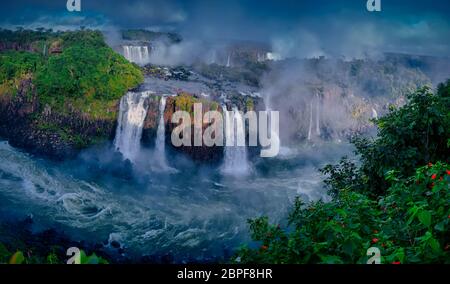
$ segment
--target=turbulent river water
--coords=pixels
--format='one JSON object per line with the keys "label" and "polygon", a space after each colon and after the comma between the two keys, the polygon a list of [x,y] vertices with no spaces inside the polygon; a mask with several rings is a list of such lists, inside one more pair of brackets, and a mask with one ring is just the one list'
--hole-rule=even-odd
{"label": "turbulent river water", "polygon": [[325,163],[334,161],[350,150],[348,145],[326,144],[293,149],[283,148],[278,158],[256,160],[251,163],[251,174],[243,179],[225,175],[220,171],[220,166],[198,166],[186,160],[170,157],[171,166],[177,170],[166,173],[156,172],[146,168],[135,169],[130,163],[115,160],[113,145],[106,145],[101,148],[84,152],[76,161],[54,162],[32,156],[16,149],[3,140],[0,144],[0,210],[18,216],[32,215],[38,223],[64,228],[75,240],[85,240],[98,242],[117,241],[125,247],[129,258],[170,254],[176,262],[191,261],[204,261],[225,258],[238,246],[249,241],[247,219],[267,214],[272,222],[282,222],[297,195],[307,200],[326,198],[317,169]]}

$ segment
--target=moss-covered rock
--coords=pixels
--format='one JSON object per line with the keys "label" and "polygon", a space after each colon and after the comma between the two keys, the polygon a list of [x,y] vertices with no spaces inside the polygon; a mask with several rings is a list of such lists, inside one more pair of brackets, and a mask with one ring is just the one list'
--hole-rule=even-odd
{"label": "moss-covered rock", "polygon": [[20,45],[40,46],[44,45],[42,53],[32,49],[25,51],[5,51],[0,53],[0,136],[8,139],[12,145],[24,148],[32,152],[61,159],[75,155],[78,150],[111,138],[114,134],[120,98],[130,89],[134,88],[143,81],[143,75],[138,67],[130,63],[106,45],[101,33],[96,31],[83,31],[59,33],[43,32],[14,32],[0,31],[6,38],[2,39],[4,49],[13,46],[12,42],[17,41]]}

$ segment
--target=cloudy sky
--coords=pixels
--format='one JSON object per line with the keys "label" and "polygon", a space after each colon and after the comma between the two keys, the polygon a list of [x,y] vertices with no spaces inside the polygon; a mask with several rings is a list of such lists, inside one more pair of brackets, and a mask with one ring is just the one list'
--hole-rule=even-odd
{"label": "cloudy sky", "polygon": [[379,51],[403,52],[429,55],[450,56],[450,0],[381,0],[383,12],[369,13],[366,9],[366,0],[170,0],[81,0],[83,12],[69,13],[66,9],[66,0],[15,0],[8,3],[3,3],[0,12],[0,27],[13,28],[17,26],[34,27],[51,27],[55,29],[64,29],[82,26],[105,29],[134,28],[145,28],[159,30],[170,30],[180,32],[184,38],[194,38],[208,40],[228,40],[233,39],[259,41],[271,43],[277,51],[285,55],[318,56],[316,55],[352,56],[356,57]]}

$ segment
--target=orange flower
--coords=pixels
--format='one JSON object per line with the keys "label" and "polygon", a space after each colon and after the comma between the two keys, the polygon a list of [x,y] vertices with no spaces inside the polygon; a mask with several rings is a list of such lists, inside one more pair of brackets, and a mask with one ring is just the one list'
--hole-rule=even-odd
{"label": "orange flower", "polygon": [[267,250],[268,248],[269,247],[264,245],[262,246],[261,247],[262,250]]}

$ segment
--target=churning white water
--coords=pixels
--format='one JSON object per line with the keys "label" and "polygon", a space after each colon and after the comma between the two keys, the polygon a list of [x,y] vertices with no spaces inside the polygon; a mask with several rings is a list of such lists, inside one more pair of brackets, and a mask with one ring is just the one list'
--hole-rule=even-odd
{"label": "churning white water", "polygon": [[225,116],[225,137],[226,141],[225,145],[224,162],[222,169],[223,174],[236,175],[245,175],[249,173],[250,167],[247,158],[247,150],[245,144],[245,123],[242,114],[235,108],[231,111],[227,111],[227,107],[223,106],[223,112]]}
{"label": "churning white water", "polygon": [[134,63],[143,65],[149,63],[150,58],[149,55],[149,50],[147,46],[123,46],[124,54],[125,58],[129,61]]}
{"label": "churning white water", "polygon": [[118,125],[114,142],[114,146],[117,151],[121,152],[125,159],[135,162],[141,148],[141,141],[144,122],[147,114],[148,106],[148,98],[151,92],[141,92],[139,93],[129,92],[121,99],[120,108],[118,121]]}

